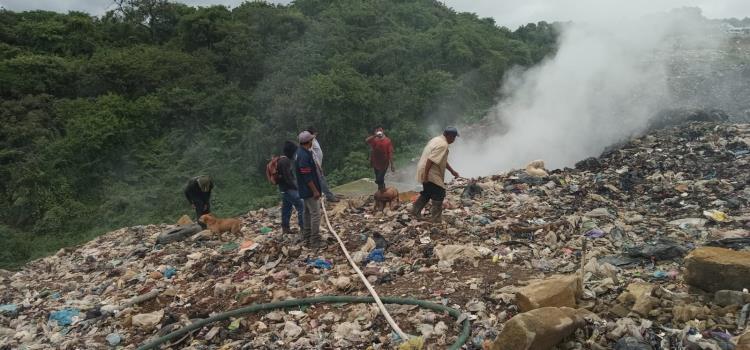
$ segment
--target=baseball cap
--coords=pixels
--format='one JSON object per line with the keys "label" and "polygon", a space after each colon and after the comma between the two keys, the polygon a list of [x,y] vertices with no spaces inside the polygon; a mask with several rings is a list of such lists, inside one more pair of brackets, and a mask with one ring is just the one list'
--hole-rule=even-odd
{"label": "baseball cap", "polygon": [[449,126],[445,128],[444,131],[445,134],[452,134],[456,136],[457,137],[459,136],[457,128],[452,126]]}
{"label": "baseball cap", "polygon": [[313,134],[308,131],[303,131],[298,135],[298,139],[299,143],[304,144],[302,143],[307,143],[313,140],[314,137]]}

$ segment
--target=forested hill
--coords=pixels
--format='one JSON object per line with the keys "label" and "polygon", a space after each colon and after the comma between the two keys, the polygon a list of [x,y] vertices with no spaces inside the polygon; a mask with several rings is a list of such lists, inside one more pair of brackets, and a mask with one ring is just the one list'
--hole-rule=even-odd
{"label": "forested hill", "polygon": [[326,154],[326,168],[333,183],[369,175],[365,137],[369,128],[382,124],[395,142],[400,157],[409,158],[428,136],[427,124],[477,120],[493,102],[505,71],[515,66],[529,66],[554,51],[557,29],[548,23],[531,24],[512,31],[473,14],[458,13],[436,1],[299,0],[288,6],[249,2],[230,10],[222,6],[194,7],[158,0],[125,0],[123,6],[99,18],[75,11],[67,14],[39,11],[18,13],[0,9],[0,243],[0,267],[12,266],[116,227],[170,221],[190,210],[180,190],[190,176],[206,173],[215,176],[214,209],[221,216],[235,215],[277,201],[275,189],[266,183],[261,171],[272,153],[304,127],[317,126]]}

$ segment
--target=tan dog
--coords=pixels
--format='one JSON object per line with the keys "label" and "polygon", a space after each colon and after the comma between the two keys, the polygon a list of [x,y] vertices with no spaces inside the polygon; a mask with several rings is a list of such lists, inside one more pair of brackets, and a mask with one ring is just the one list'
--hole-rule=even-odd
{"label": "tan dog", "polygon": [[399,192],[396,188],[392,187],[388,187],[382,191],[376,191],[373,195],[375,201],[375,205],[374,209],[377,211],[384,211],[386,204],[388,204],[390,209],[392,210],[400,204]]}
{"label": "tan dog", "polygon": [[219,234],[225,232],[230,232],[236,234],[240,232],[240,228],[241,224],[240,220],[234,218],[220,219],[214,217],[211,213],[205,214],[200,217],[200,221],[204,222],[207,226],[210,231],[215,234]]}

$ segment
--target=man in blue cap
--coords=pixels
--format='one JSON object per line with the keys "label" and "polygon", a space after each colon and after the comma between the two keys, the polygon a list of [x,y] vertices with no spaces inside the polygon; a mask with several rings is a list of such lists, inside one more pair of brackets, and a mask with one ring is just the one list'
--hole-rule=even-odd
{"label": "man in blue cap", "polygon": [[412,214],[416,217],[421,219],[421,213],[428,201],[431,201],[430,219],[433,223],[442,221],[443,202],[446,194],[446,186],[444,180],[445,170],[447,169],[455,178],[460,176],[448,163],[449,145],[453,143],[458,136],[458,130],[454,127],[445,127],[443,135],[438,136],[429,141],[422,153],[417,170],[417,181],[423,184],[423,189],[419,197],[412,207]]}
{"label": "man in blue cap", "polygon": [[295,164],[295,169],[299,196],[303,201],[304,206],[303,211],[303,223],[302,236],[307,246],[313,249],[320,248],[325,245],[320,235],[321,203],[320,204],[321,192],[321,186],[316,163],[312,151],[312,142],[314,138],[313,134],[307,131],[303,131],[298,135],[298,139],[300,146],[297,150]]}

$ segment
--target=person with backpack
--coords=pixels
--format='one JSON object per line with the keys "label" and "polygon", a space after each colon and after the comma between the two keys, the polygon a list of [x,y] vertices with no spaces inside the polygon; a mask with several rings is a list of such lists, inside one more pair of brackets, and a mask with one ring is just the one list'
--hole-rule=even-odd
{"label": "person with backpack", "polygon": [[303,230],[303,217],[304,213],[303,202],[299,195],[296,181],[293,170],[295,156],[298,147],[294,142],[286,141],[283,147],[282,156],[274,158],[275,164],[269,164],[273,171],[272,178],[272,182],[277,185],[280,192],[282,201],[281,210],[281,225],[283,234],[291,234],[290,222],[293,208],[297,210],[299,229]]}
{"label": "person with backpack", "polygon": [[196,220],[201,226],[205,228],[205,224],[200,222],[199,219],[202,215],[210,213],[210,200],[211,192],[214,186],[211,176],[206,175],[202,175],[190,179],[185,186],[184,191],[185,196],[196,212]]}
{"label": "person with backpack", "polygon": [[320,200],[321,196],[321,188],[316,163],[312,151],[312,142],[315,136],[307,131],[303,131],[298,135],[299,147],[296,154],[295,169],[299,193],[304,203],[303,220],[304,225],[302,235],[308,247],[315,249],[325,246],[320,235],[321,204]]}

